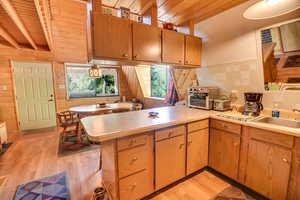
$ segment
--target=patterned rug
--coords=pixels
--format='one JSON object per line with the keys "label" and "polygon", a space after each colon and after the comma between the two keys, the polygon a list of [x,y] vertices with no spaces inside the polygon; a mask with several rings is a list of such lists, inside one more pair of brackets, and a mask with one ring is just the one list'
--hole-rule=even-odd
{"label": "patterned rug", "polygon": [[48,177],[23,184],[18,186],[17,191],[15,195],[14,200],[70,200],[70,196],[68,186],[66,173],[64,171],[63,173],[57,174],[53,176]]}
{"label": "patterned rug", "polygon": [[219,194],[214,198],[211,200],[254,200],[256,199],[252,197],[245,193],[241,190],[235,187],[231,186],[227,188],[224,191]]}

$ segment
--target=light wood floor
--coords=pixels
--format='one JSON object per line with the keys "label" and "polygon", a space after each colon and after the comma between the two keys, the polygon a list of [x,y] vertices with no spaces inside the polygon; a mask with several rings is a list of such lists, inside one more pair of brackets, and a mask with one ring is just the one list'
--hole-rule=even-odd
{"label": "light wood floor", "polygon": [[[4,156],[0,157],[0,176],[7,176],[8,180],[4,187],[0,188],[0,200],[8,200],[12,199],[18,185],[37,179],[53,175],[57,173],[65,171],[68,175],[72,200],[89,200],[92,194],[93,189],[101,183],[101,174],[97,171],[99,163],[99,150],[94,150],[90,151],[63,157],[57,156],[59,134],[55,131],[47,131],[49,132],[27,134],[17,139],[12,146]],[[209,200],[230,185],[207,171],[206,171],[154,197],[153,200]]]}

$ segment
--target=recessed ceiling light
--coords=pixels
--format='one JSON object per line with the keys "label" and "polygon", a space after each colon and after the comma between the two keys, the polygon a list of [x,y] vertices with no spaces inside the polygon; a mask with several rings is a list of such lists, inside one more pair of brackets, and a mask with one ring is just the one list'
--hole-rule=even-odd
{"label": "recessed ceiling light", "polygon": [[243,16],[248,19],[256,20],[261,19],[266,19],[280,16],[295,11],[295,10],[300,9],[300,0],[263,0],[251,6],[244,12]]}

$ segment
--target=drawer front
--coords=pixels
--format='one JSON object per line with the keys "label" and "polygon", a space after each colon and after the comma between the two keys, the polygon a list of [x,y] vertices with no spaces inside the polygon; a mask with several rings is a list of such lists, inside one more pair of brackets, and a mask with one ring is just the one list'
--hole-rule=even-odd
{"label": "drawer front", "polygon": [[255,139],[269,143],[280,145],[289,148],[293,148],[294,144],[294,138],[293,136],[277,133],[272,132],[260,129],[254,128],[249,128],[250,137]]}
{"label": "drawer front", "polygon": [[209,120],[207,119],[208,120],[203,120],[195,122],[189,123],[188,126],[188,131],[189,133],[192,132],[204,129],[209,127]]}
{"label": "drawer front", "polygon": [[148,167],[148,162],[149,158],[147,157],[148,155],[147,153],[146,155],[147,149],[146,145],[142,146],[123,151],[119,152],[118,153],[118,159],[119,173],[119,177],[122,178],[145,169]]}
{"label": "drawer front", "polygon": [[186,131],[185,126],[183,125],[179,126],[174,127],[161,130],[157,131],[156,130],[155,136],[155,140],[157,141],[173,137],[181,135],[184,135]]}
{"label": "drawer front", "polygon": [[150,194],[154,191],[153,180],[153,176],[149,173],[148,169],[143,171],[136,174],[132,175],[120,180],[119,183],[120,200],[133,200],[140,199]]}
{"label": "drawer front", "polygon": [[228,122],[219,120],[212,119],[211,122],[211,127],[215,128],[216,129],[225,131],[237,134],[239,134],[240,136],[241,132],[241,127],[242,127],[241,125]]}
{"label": "drawer front", "polygon": [[144,145],[147,143],[147,134],[142,134],[144,135],[132,136],[123,138],[119,139],[118,139],[117,143],[118,147],[118,151],[121,151],[130,148],[139,146]]}

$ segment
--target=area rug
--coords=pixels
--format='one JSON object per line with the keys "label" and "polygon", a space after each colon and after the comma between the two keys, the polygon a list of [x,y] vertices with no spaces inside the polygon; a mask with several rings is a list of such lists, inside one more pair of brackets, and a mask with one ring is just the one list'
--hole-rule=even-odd
{"label": "area rug", "polygon": [[231,186],[230,186],[223,191],[214,198],[211,200],[255,200],[255,198],[254,198],[249,195],[245,193],[241,190],[235,187]]}
{"label": "area rug", "polygon": [[91,144],[88,140],[87,138],[83,137],[82,139],[82,143],[77,143],[77,137],[75,136],[71,136],[73,137],[68,137],[64,142],[60,141],[63,140],[60,138],[58,149],[58,156],[63,157],[61,156],[66,156],[74,154],[88,151],[96,149],[99,149],[100,145],[98,144]]}
{"label": "area rug", "polygon": [[68,187],[67,178],[66,173],[64,172],[55,175],[23,184],[18,186],[17,191],[15,195],[14,200],[70,200],[70,195]]}

